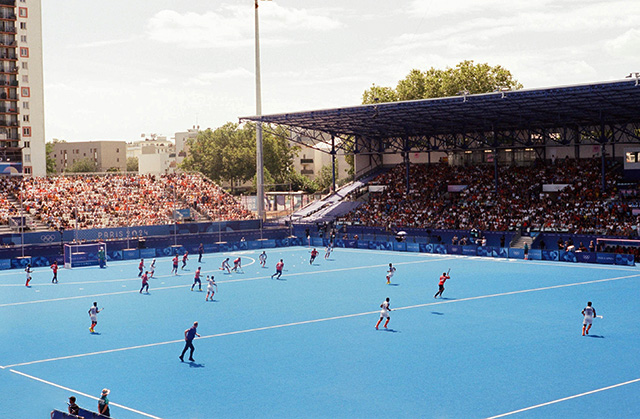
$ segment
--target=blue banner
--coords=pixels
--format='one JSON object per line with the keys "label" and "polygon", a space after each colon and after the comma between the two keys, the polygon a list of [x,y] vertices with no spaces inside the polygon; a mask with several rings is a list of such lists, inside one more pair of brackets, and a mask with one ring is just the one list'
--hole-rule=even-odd
{"label": "blue banner", "polygon": [[313,238],[311,238],[311,245],[317,247],[322,247],[324,246],[324,242],[323,238],[319,238],[315,237]]}
{"label": "blue banner", "polygon": [[31,263],[31,257],[27,256],[23,257],[13,258],[11,261],[11,267],[15,269],[24,269],[27,265]]}
{"label": "blue banner", "polygon": [[262,248],[272,248],[276,247],[276,243],[274,239],[264,239],[266,240],[261,240],[259,241],[261,249]]}
{"label": "blue banner", "polygon": [[559,251],[557,250],[542,250],[541,252],[542,256],[542,260],[549,260],[558,261],[559,259]]}
{"label": "blue banner", "polygon": [[577,259],[575,255],[575,252],[567,251],[559,251],[559,259],[560,261],[571,262],[577,262]]}
{"label": "blue banner", "polygon": [[578,262],[585,263],[596,263],[596,253],[594,252],[576,252],[576,257]]}
{"label": "blue banner", "polygon": [[510,259],[511,258],[520,259],[524,259],[524,249],[518,248],[509,248],[508,254]]}
{"label": "blue banner", "polygon": [[394,241],[393,244],[393,250],[398,251],[406,251],[407,246],[406,242],[400,242]]}
{"label": "blue banner", "polygon": [[140,253],[138,249],[125,249],[121,252],[123,252],[123,259],[127,260],[140,258]]}
{"label": "blue banner", "polygon": [[10,269],[12,268],[11,263],[11,259],[0,259],[0,270]]}
{"label": "blue banner", "polygon": [[448,245],[447,248],[447,252],[450,254],[462,254],[463,252],[462,246],[458,245]]}
{"label": "blue banner", "polygon": [[146,258],[151,259],[156,257],[156,249],[150,249],[146,248],[144,249],[140,249],[139,254],[140,252],[140,258]]}
{"label": "blue banner", "polygon": [[[122,260],[123,260],[123,252],[120,250],[116,250],[112,251],[108,251],[107,254],[107,261]],[[162,256],[164,255],[160,255],[158,256]]]}
{"label": "blue banner", "polygon": [[262,248],[262,245],[260,241],[248,241],[247,244],[248,249],[258,249]]}
{"label": "blue banner", "polygon": [[420,247],[418,243],[406,243],[406,250],[412,252],[418,252],[420,251]]}
{"label": "blue banner", "polygon": [[477,246],[473,245],[464,245],[466,246],[462,246],[462,254],[465,255],[472,256],[476,256],[477,254]]}
{"label": "blue banner", "polygon": [[624,265],[631,266],[635,265],[634,260],[634,256],[629,254],[616,254],[615,257],[615,264],[618,265]]}
{"label": "blue banner", "polygon": [[614,264],[615,262],[615,254],[605,253],[597,253],[596,255],[596,259],[597,263],[604,264]]}
{"label": "blue banner", "polygon": [[368,241],[360,240],[357,242],[358,248],[363,249],[369,249],[369,243]]}

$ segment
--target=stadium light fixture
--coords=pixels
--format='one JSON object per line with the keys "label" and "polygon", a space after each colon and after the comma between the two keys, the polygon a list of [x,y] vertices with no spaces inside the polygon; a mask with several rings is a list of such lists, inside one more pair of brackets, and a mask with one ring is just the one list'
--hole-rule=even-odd
{"label": "stadium light fixture", "polygon": [[468,95],[471,93],[466,89],[459,91],[458,94],[459,95],[463,96],[463,103],[467,101],[467,95]]}
{"label": "stadium light fixture", "polygon": [[498,92],[501,93],[501,98],[503,99],[505,98],[505,94],[506,92],[511,90],[511,88],[504,86],[495,86],[494,91],[494,92]]}
{"label": "stadium light fixture", "polygon": [[640,72],[632,72],[624,78],[635,78],[636,84],[635,82],[635,86],[638,86],[640,81]]}

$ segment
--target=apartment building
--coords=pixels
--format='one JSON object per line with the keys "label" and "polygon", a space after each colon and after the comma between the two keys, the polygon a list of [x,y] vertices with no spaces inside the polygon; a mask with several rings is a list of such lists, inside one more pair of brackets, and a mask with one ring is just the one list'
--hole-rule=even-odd
{"label": "apartment building", "polygon": [[125,172],[126,168],[127,142],[123,141],[87,141],[85,142],[59,142],[53,143],[53,150],[51,156],[56,161],[56,171],[59,173],[63,172],[73,166],[73,164],[82,160],[89,159],[95,163],[96,167],[96,172],[114,171]]}
{"label": "apartment building", "polygon": [[42,176],[46,175],[46,160],[44,122],[44,105],[41,0],[0,0],[0,174],[18,174]]}

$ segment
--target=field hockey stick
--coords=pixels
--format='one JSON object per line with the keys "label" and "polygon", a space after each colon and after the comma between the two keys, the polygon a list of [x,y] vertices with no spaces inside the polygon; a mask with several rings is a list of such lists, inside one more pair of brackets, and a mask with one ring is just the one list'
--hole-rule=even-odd
{"label": "field hockey stick", "polygon": [[603,316],[602,315],[598,315],[595,317],[602,319],[603,319]]}
{"label": "field hockey stick", "polygon": [[450,269],[450,267],[447,272],[447,275],[449,275]]}

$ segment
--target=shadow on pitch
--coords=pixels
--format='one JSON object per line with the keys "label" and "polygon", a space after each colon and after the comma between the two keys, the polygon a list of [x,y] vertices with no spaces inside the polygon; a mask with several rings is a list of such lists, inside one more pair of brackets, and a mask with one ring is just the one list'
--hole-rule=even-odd
{"label": "shadow on pitch", "polygon": [[393,286],[398,286],[401,284],[395,283],[390,283],[386,285]]}
{"label": "shadow on pitch", "polygon": [[601,335],[585,335],[592,338],[595,338],[604,339],[605,337]]}
{"label": "shadow on pitch", "polygon": [[204,368],[205,366],[205,364],[201,364],[193,361],[189,361],[188,364],[190,368]]}
{"label": "shadow on pitch", "polygon": [[381,331],[395,333],[396,333],[400,332],[394,329],[388,328],[386,329],[378,329]]}
{"label": "shadow on pitch", "polygon": [[434,315],[438,315],[441,316],[445,314],[441,312],[437,312],[433,311],[430,313]]}

